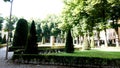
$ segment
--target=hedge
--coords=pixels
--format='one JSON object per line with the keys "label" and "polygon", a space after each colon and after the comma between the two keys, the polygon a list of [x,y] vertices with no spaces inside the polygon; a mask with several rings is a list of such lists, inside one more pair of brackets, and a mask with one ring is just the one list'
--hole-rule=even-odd
{"label": "hedge", "polygon": [[30,63],[34,64],[32,63],[39,64],[50,64],[59,65],[63,65],[67,66],[65,65],[70,66],[80,66],[78,67],[85,66],[94,66],[101,67],[105,66],[116,67],[120,67],[119,64],[120,66],[120,59],[116,58],[116,59],[105,58],[91,57],[83,57],[77,56],[79,57],[75,56],[64,56],[54,55],[40,54],[39,55],[33,54],[14,54],[13,58],[12,59],[12,60],[16,60],[16,58],[19,62],[20,63]]}

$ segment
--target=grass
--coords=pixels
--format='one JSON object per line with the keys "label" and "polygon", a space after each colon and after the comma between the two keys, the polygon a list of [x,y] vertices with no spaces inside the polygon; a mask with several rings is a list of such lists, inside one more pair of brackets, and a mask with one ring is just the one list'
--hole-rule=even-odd
{"label": "grass", "polygon": [[51,55],[64,56],[69,56],[82,57],[92,57],[103,58],[116,59],[120,59],[120,52],[108,51],[104,51],[92,50],[78,51],[78,50],[73,53],[66,53],[64,52],[60,53],[56,53],[48,54],[46,55]]}

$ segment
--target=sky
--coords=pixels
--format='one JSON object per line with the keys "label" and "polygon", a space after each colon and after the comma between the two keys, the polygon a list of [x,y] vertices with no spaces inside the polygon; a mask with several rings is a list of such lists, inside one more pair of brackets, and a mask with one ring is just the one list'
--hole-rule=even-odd
{"label": "sky", "polygon": [[[46,15],[51,14],[58,14],[62,11],[63,5],[63,4],[62,0],[14,0],[13,2],[13,6],[12,15],[18,16],[18,17],[33,18],[35,17],[40,18],[44,18]],[[9,2],[5,2],[2,0],[0,0],[0,14],[3,16],[9,16],[10,14],[10,3]]]}

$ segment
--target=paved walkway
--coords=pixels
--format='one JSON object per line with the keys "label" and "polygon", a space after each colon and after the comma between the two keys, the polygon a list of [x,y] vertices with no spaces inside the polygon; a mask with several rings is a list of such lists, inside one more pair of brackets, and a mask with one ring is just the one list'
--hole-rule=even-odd
{"label": "paved walkway", "polygon": [[24,64],[16,64],[9,61],[7,61],[10,60],[13,54],[13,52],[9,52],[8,54],[8,60],[6,60],[5,61],[6,48],[5,46],[4,48],[0,48],[0,68],[74,68],[72,67],[59,66],[45,65],[38,65]]}

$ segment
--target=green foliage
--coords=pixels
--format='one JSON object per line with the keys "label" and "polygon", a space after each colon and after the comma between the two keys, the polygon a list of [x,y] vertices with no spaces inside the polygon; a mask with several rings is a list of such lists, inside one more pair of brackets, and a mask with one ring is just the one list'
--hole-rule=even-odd
{"label": "green foliage", "polygon": [[[119,6],[120,4],[118,0],[118,2],[111,0],[64,0],[64,4],[65,4],[62,14],[62,19],[63,23],[62,28],[66,29],[65,28],[68,26],[70,26],[68,25],[73,26],[69,28],[73,28],[77,25],[81,25],[79,26],[77,26],[81,29],[77,31],[84,32],[84,34],[88,33],[89,31],[90,35],[94,29],[99,30],[99,31],[105,29],[109,28],[111,27],[107,25],[110,25],[107,23],[110,18],[111,20],[111,17],[116,17],[118,18],[120,14],[119,14],[120,12],[117,10],[119,10]],[[111,12],[111,10],[114,10],[114,12]],[[113,9],[112,7],[117,7]],[[64,25],[68,24],[67,25],[67,26]],[[101,26],[98,25],[101,24]]]}
{"label": "green foliage", "polygon": [[58,28],[58,24],[61,22],[58,16],[56,15],[48,15],[45,19],[41,21],[42,37],[42,43],[49,42],[50,42],[50,39],[49,39],[51,35],[53,35],[57,37],[60,33],[62,31]]}
{"label": "green foliage", "polygon": [[[42,26],[42,36],[44,36],[45,40],[45,42],[49,39],[50,35],[50,31],[48,26],[47,23],[44,23]],[[42,37],[42,39],[43,39],[43,38]]]}
{"label": "green foliage", "polygon": [[42,29],[40,24],[37,24],[37,30],[36,28],[37,36],[37,41],[40,42],[42,41]]}
{"label": "green foliage", "polygon": [[95,21],[93,16],[91,15],[90,14],[91,11],[93,10],[91,5],[88,5],[91,3],[89,1],[81,0],[70,0],[72,1],[68,0],[64,0],[65,5],[62,15],[63,15],[62,20],[63,18],[63,23],[64,23],[63,26],[66,26],[64,24],[67,24],[67,26],[71,26],[67,28],[74,28],[72,29],[76,28],[80,28],[75,31],[77,31],[77,35],[81,34],[79,35],[82,35],[84,32],[84,34],[90,32],[94,31],[93,30],[94,25],[95,27],[95,22],[93,21]]}
{"label": "green foliage", "polygon": [[31,26],[30,31],[30,35],[28,37],[28,42],[25,49],[25,53],[28,54],[37,54],[38,52],[38,48],[37,50],[38,47],[37,42],[37,38],[36,33],[35,24],[33,20]]}
{"label": "green foliage", "polygon": [[2,44],[6,43],[7,39],[6,41],[6,36],[5,34],[2,40]]}
{"label": "green foliage", "polygon": [[2,23],[0,23],[0,29],[1,31],[3,26]]}
{"label": "green foliage", "polygon": [[[71,67],[72,66],[76,67],[85,68],[87,67],[88,68],[94,68],[94,66],[99,67],[104,67],[102,68],[109,66],[107,67],[111,67],[114,66],[119,68],[120,62],[120,56],[119,52],[110,52],[100,51],[94,50],[96,51],[92,51],[88,50],[90,51],[79,51],[72,53],[63,53],[65,52],[59,53],[43,54],[35,55],[37,54],[24,54],[20,55],[22,54],[17,54],[13,55],[12,61],[13,60],[19,59],[21,61],[21,56],[23,61],[28,61],[28,63],[32,63],[28,60],[33,60],[33,62],[35,58],[35,63],[37,59],[37,63],[41,63],[46,64],[44,63],[50,64],[51,64],[51,63],[56,65],[56,63],[59,65],[64,65],[68,67],[69,66]],[[21,62],[23,63],[24,63],[26,62]],[[88,64],[88,67],[87,66]]]}
{"label": "green foliage", "polygon": [[55,37],[60,34],[61,30],[58,28],[52,28],[51,31],[51,35],[55,36]]}
{"label": "green foliage", "polygon": [[2,41],[2,37],[0,35],[0,45]]}
{"label": "green foliage", "polygon": [[0,23],[3,23],[4,18],[0,16]]}
{"label": "green foliage", "polygon": [[17,24],[14,36],[13,41],[13,46],[18,46],[25,47],[26,43],[27,43],[28,31],[28,24],[26,20],[24,19],[19,19],[19,22],[18,20]]}
{"label": "green foliage", "polygon": [[65,46],[65,51],[68,53],[73,53],[74,51],[73,39],[71,35],[71,30],[69,29],[67,33]]}
{"label": "green foliage", "polygon": [[2,25],[4,18],[0,16],[0,31],[2,29]]}
{"label": "green foliage", "polygon": [[6,31],[10,30],[10,31],[14,30],[14,26],[13,25],[18,21],[18,17],[14,16],[11,17],[11,23],[9,17],[5,17],[5,19],[7,22],[5,25],[4,31],[5,30]]}

